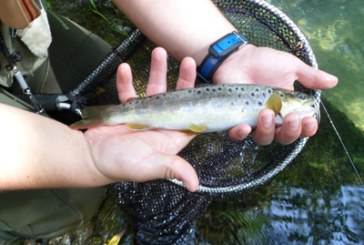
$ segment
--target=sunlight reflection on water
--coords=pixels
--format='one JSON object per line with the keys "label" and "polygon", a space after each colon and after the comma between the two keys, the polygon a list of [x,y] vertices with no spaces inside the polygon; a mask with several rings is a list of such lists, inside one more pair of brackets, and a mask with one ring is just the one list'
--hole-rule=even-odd
{"label": "sunlight reflection on water", "polygon": [[300,243],[331,244],[340,242],[346,244],[351,244],[364,242],[364,226],[361,224],[364,219],[364,208],[362,204],[364,201],[364,186],[342,186],[340,190],[336,193],[328,196],[324,193],[315,193],[301,188],[287,187],[274,197],[272,201],[265,208],[263,212],[271,220],[270,224],[263,229],[263,233],[267,233],[271,241],[282,243],[280,244],[296,242]]}

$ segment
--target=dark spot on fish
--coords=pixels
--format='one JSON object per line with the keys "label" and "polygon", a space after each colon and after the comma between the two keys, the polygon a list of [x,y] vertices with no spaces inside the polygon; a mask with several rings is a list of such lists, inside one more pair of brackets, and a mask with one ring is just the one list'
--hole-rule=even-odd
{"label": "dark spot on fish", "polygon": [[266,93],[264,92],[263,91],[262,95],[265,99],[266,96]]}
{"label": "dark spot on fish", "polygon": [[259,106],[262,106],[263,104],[260,100],[258,103]]}
{"label": "dark spot on fish", "polygon": [[255,95],[254,91],[253,93],[252,91],[251,96],[254,97]]}
{"label": "dark spot on fish", "polygon": [[191,88],[189,91],[188,89],[188,93],[191,93],[192,92]]}
{"label": "dark spot on fish", "polygon": [[216,89],[214,88],[211,90],[214,92],[216,92]]}
{"label": "dark spot on fish", "polygon": [[272,93],[272,90],[270,89],[269,88],[267,92],[270,94]]}
{"label": "dark spot on fish", "polygon": [[240,87],[241,91],[245,91],[245,90],[242,86],[241,89]]}
{"label": "dark spot on fish", "polygon": [[230,88],[227,90],[230,92],[232,92],[232,89]]}
{"label": "dark spot on fish", "polygon": [[220,87],[217,89],[220,91],[223,89]]}
{"label": "dark spot on fish", "polygon": [[156,96],[155,99],[158,99],[156,100],[160,99],[160,96]]}
{"label": "dark spot on fish", "polygon": [[256,88],[256,92],[259,92],[260,91],[259,88]]}
{"label": "dark spot on fish", "polygon": [[201,94],[201,90],[197,90],[197,94]]}
{"label": "dark spot on fish", "polygon": [[234,106],[234,102],[231,102],[231,106]]}
{"label": "dark spot on fish", "polygon": [[205,91],[210,91],[210,89],[209,88],[205,88]]}
{"label": "dark spot on fish", "polygon": [[245,101],[245,104],[248,105],[250,104],[249,101]]}
{"label": "dark spot on fish", "polygon": [[239,88],[237,87],[235,87],[235,89],[237,92]]}
{"label": "dark spot on fish", "polygon": [[237,96],[240,98],[243,96],[240,94]]}

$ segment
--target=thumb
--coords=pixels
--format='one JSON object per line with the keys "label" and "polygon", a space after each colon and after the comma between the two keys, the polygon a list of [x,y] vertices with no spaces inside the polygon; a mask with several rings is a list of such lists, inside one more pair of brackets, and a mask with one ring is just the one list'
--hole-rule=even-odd
{"label": "thumb", "polygon": [[328,89],[334,87],[338,82],[338,78],[335,76],[321,70],[320,70],[313,68],[302,62],[302,63],[299,67],[297,74],[298,81],[303,85],[308,88],[315,89]]}
{"label": "thumb", "polygon": [[170,179],[174,178],[182,181],[185,186],[188,190],[192,192],[196,191],[199,185],[199,181],[196,172],[192,166],[186,160],[179,156],[175,155],[167,155],[161,154],[156,158],[160,159],[158,161],[161,166],[158,172],[159,178]]}

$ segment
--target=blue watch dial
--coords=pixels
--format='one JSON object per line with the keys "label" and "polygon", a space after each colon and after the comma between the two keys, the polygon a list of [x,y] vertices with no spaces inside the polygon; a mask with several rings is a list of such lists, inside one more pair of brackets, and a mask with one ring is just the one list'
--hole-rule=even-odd
{"label": "blue watch dial", "polygon": [[236,49],[248,42],[248,40],[244,35],[234,32],[233,32],[229,34],[220,39],[216,42],[210,46],[209,51],[213,56],[217,57],[219,56],[223,56]]}
{"label": "blue watch dial", "polygon": [[224,36],[215,42],[209,47],[208,54],[204,59],[200,65],[198,69],[198,74],[204,81],[210,82],[214,73],[223,61],[240,47],[248,43],[248,38],[241,34],[234,31],[234,32],[228,34]]}

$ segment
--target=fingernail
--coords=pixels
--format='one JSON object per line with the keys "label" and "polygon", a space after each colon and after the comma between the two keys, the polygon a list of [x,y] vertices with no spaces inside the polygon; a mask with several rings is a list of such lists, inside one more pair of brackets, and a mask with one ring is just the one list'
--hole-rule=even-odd
{"label": "fingernail", "polygon": [[246,127],[244,128],[239,129],[236,133],[236,136],[234,137],[233,138],[238,141],[242,140],[248,136],[251,131],[251,130],[250,126],[249,128]]}
{"label": "fingernail", "polygon": [[246,132],[243,130],[239,130],[237,134],[238,138],[235,140],[243,140],[246,136]]}
{"label": "fingernail", "polygon": [[295,131],[298,130],[299,126],[299,120],[295,119],[297,120],[293,120],[288,123],[288,126],[291,131]]}
{"label": "fingernail", "polygon": [[312,131],[316,126],[317,125],[317,121],[315,119],[313,120],[306,120],[305,124],[303,125],[301,126],[303,126],[305,131]]}
{"label": "fingernail", "polygon": [[269,115],[264,115],[262,118],[263,126],[266,128],[270,128],[273,124],[273,115],[271,114]]}
{"label": "fingernail", "polygon": [[310,121],[304,124],[304,128],[306,131],[310,131],[314,129],[316,125],[316,122],[312,121],[313,122]]}

